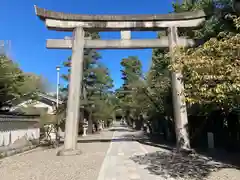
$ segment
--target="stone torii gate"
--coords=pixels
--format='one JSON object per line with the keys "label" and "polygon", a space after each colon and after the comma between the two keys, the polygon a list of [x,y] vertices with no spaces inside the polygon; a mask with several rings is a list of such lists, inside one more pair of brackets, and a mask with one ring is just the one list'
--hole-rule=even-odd
{"label": "stone torii gate", "polygon": [[[58,152],[58,155],[74,155],[82,153],[77,148],[77,136],[79,116],[79,112],[81,89],[83,70],[83,62],[84,48],[111,49],[130,49],[153,48],[167,48],[168,46],[172,56],[172,61],[174,61],[173,53],[176,46],[190,46],[194,45],[194,41],[183,37],[178,37],[177,27],[195,27],[200,25],[205,19],[205,13],[201,11],[155,15],[92,15],[68,14],[46,10],[35,6],[35,11],[37,16],[44,21],[48,29],[52,30],[73,32],[73,36],[72,39],[51,39],[47,40],[47,48],[54,49],[72,49],[71,72],[70,76],[68,102],[65,132],[64,148]],[[174,116],[176,126],[177,144],[183,148],[189,148],[188,135],[186,128],[188,122],[185,102],[183,101],[184,97],[183,93],[184,87],[181,81],[181,73],[176,73],[172,72],[172,80]],[[85,31],[121,31],[121,40],[93,40],[84,38]],[[168,37],[162,37],[159,39],[131,40],[131,31],[157,31],[162,30],[168,30]]]}

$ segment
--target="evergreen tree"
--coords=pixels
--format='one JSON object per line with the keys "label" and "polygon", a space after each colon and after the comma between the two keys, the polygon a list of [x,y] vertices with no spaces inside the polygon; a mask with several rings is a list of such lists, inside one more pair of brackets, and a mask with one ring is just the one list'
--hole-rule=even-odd
{"label": "evergreen tree", "polygon": [[0,107],[4,105],[7,101],[11,100],[14,98],[18,98],[24,95],[41,91],[41,92],[45,92],[46,88],[43,78],[32,73],[25,73],[20,69],[16,63],[3,54],[1,54],[0,57]]}
{"label": "evergreen tree", "polygon": [[[98,114],[102,107],[103,108],[107,108],[105,107],[109,105],[105,102],[108,97],[108,92],[113,86],[113,82],[110,76],[108,69],[101,63],[99,61],[101,57],[99,53],[96,50],[92,49],[84,49],[84,60],[83,79],[83,83],[82,92],[83,92],[81,99],[81,106],[91,114],[88,118],[89,124],[89,134],[92,130],[92,125],[94,121],[95,120],[91,118],[99,118]],[[98,33],[86,33],[86,36],[91,36],[92,39],[96,39],[100,37],[99,36]],[[70,73],[71,62],[71,56],[65,64],[64,62],[64,66],[68,68],[68,73],[69,71]],[[67,74],[62,76],[65,80],[69,81],[69,73]],[[62,90],[66,92],[68,91],[68,84],[67,87]],[[103,116],[109,116],[105,114],[104,114]],[[106,110],[105,113],[107,113]]]}

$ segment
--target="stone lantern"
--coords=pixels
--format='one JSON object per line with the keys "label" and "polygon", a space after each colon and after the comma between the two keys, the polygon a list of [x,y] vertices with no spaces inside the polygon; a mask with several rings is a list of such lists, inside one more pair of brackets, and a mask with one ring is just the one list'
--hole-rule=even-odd
{"label": "stone lantern", "polygon": [[86,133],[88,128],[88,123],[84,117],[83,130],[83,135],[81,136],[86,136],[88,134]]}

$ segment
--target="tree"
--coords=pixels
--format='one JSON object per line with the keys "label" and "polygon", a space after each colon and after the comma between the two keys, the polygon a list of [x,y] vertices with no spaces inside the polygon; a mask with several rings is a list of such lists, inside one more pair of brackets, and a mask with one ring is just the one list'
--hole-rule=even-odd
{"label": "tree", "polygon": [[[82,88],[83,92],[81,99],[82,105],[89,113],[90,111],[90,116],[88,117],[89,125],[89,132],[92,131],[92,122],[93,122],[92,118],[96,118],[100,116],[96,115],[101,112],[101,108],[104,108],[106,104],[105,101],[108,95],[108,90],[113,87],[113,82],[109,74],[108,70],[104,65],[99,62],[99,60],[101,57],[99,53],[96,50],[92,49],[85,49],[84,51],[84,55],[83,84],[82,82],[83,86]],[[86,33],[86,36],[91,36],[92,39],[98,39],[99,37],[98,33]],[[64,62],[64,66],[68,68],[68,72],[70,72],[71,62],[71,56],[65,64]],[[69,81],[69,73],[67,74],[62,76],[65,80]],[[68,86],[63,90],[66,92],[68,91]]]}
{"label": "tree", "polygon": [[[140,106],[136,103],[137,94],[136,93],[136,88],[142,85],[143,85],[142,76],[142,68],[141,61],[135,56],[130,56],[127,58],[122,59],[121,64],[123,68],[121,71],[122,73],[122,78],[124,82],[122,86],[116,92],[117,97],[120,99],[121,109],[123,110],[124,114],[126,117],[129,124],[132,123],[130,119],[134,119],[134,117],[136,117],[140,114],[141,110]],[[133,116],[132,117],[132,118],[129,117]]]}
{"label": "tree", "polygon": [[[169,140],[170,135],[168,129],[172,129],[174,132],[173,111],[171,85],[170,72],[169,67],[170,63],[169,59],[166,55],[169,51],[166,49],[159,49],[155,48],[157,49],[153,49],[152,56],[152,63],[150,68],[146,75],[145,81],[145,85],[143,89],[145,93],[144,92],[144,96],[149,100],[144,102],[148,102],[148,108],[145,108],[148,114],[148,119],[151,120],[151,125],[150,129],[161,131],[155,127],[156,122],[158,124],[160,123],[164,133],[165,138]],[[161,36],[165,36],[167,34],[164,32],[158,32],[158,38],[161,38]]]}
{"label": "tree", "polygon": [[[231,18],[229,18],[228,14],[232,14],[233,12],[232,6],[230,1],[222,0],[186,0],[181,2],[177,1],[177,2],[173,4],[174,12],[180,12],[196,10],[200,9],[206,11],[209,16],[200,29],[195,30],[184,28],[179,28],[179,34],[190,37],[198,41],[196,47],[207,44],[212,37],[217,37],[220,32],[227,31],[236,34],[237,32],[236,28],[235,28]],[[161,50],[156,50],[160,52],[156,55],[160,60],[157,64],[161,67],[156,71],[152,68],[149,73],[150,79],[150,83],[156,85],[160,82],[161,86],[163,84],[168,85],[160,89],[164,90],[158,94],[164,95],[160,99],[164,102],[164,100],[171,100],[169,84],[168,80],[170,79],[166,75],[170,71],[174,71],[178,70],[184,71],[184,79],[186,86],[188,86],[188,82],[191,78],[191,86],[187,87],[188,91],[187,94],[193,93],[196,91],[192,89],[195,85],[196,72],[190,76],[190,73],[193,73],[191,69],[197,68],[195,64],[191,64],[187,67],[183,64],[183,60],[186,64],[191,62],[186,57],[180,55],[182,52],[176,56],[176,58],[182,59],[176,62],[171,66],[168,60],[168,52]],[[203,62],[203,56],[198,55],[191,57],[192,61],[197,62],[193,60],[197,56],[199,58],[196,60]],[[173,103],[161,103],[165,113],[166,109],[170,109],[172,108],[167,108],[165,104],[171,104]],[[214,68],[212,67],[208,66],[209,61],[204,61],[205,67]],[[195,49],[189,50],[185,49],[185,51],[193,53],[197,50]],[[163,81],[155,77],[156,73],[158,78],[165,79],[166,84],[161,82]],[[209,50],[213,47],[214,43],[209,44]],[[203,98],[198,94],[193,94],[200,99]],[[193,107],[189,102],[188,100],[188,107]],[[201,75],[198,74],[201,79],[204,73]],[[216,61],[215,60],[212,56],[212,61]],[[154,63],[152,67],[157,66]],[[201,87],[201,84],[198,84],[198,87]],[[152,89],[156,90],[159,88],[154,88]],[[210,104],[214,103],[212,100]],[[206,82],[207,85],[210,82]],[[207,52],[202,53],[202,55]],[[178,68],[177,70],[176,65]],[[200,69],[203,70],[204,68]],[[153,58],[154,61],[154,55]],[[211,98],[208,99],[211,100]]]}
{"label": "tree", "polygon": [[47,82],[43,77],[36,75],[32,73],[24,73],[24,81],[19,87],[21,93],[22,91],[22,94],[25,94],[29,92],[46,92],[47,88],[46,90],[48,84],[47,83]]}
{"label": "tree", "polygon": [[[174,70],[181,70],[183,73],[183,78],[185,83],[185,87],[186,99],[189,104],[200,104],[207,105],[214,108],[221,108],[228,109],[235,106],[239,103],[240,83],[239,75],[240,63],[239,58],[240,60],[239,48],[240,50],[240,35],[238,32],[237,34],[229,32],[222,32],[216,37],[209,40],[202,45],[198,47],[189,49],[182,49],[176,57],[177,61],[172,66]],[[239,24],[239,18],[234,20],[237,27]]]}
{"label": "tree", "polygon": [[22,96],[26,94],[32,93],[39,92],[39,91],[44,92],[46,87],[45,82],[42,77],[36,75],[31,73],[25,73],[19,68],[17,64],[13,62],[13,61],[3,54],[1,55],[0,56],[0,105],[1,106],[8,101],[14,98],[17,98]]}
{"label": "tree", "polygon": [[[182,3],[174,3],[174,11],[177,12],[200,9],[204,9],[210,16],[204,23],[201,29],[191,31],[193,30],[182,29],[181,34],[187,35],[200,40],[198,46],[194,48],[181,50],[179,59],[174,63],[172,71],[173,69],[183,70],[188,105],[189,104],[207,105],[215,108],[218,107],[229,107],[234,104],[232,101],[232,96],[224,100],[223,94],[231,91],[233,93],[236,89],[227,90],[226,87],[230,87],[234,86],[233,80],[226,74],[224,74],[224,68],[231,69],[233,64],[235,64],[228,60],[239,58],[234,54],[230,55],[229,52],[235,51],[229,47],[224,46],[225,43],[232,43],[236,46],[238,42],[233,42],[234,37],[236,41],[238,32],[236,21],[235,17],[235,24],[232,15],[236,15],[234,13],[232,1],[224,0],[202,0],[204,1],[196,0],[189,2],[185,1]],[[222,59],[225,55],[226,60]],[[183,60],[186,56],[187,59]],[[228,86],[230,82],[231,86]],[[195,89],[199,87],[199,90]]]}
{"label": "tree", "polygon": [[[103,120],[107,121],[107,117],[110,115],[111,109],[108,103],[107,102],[108,94],[108,90],[113,87],[112,80],[109,75],[108,69],[106,68],[101,64],[96,63],[98,64],[93,68],[92,68],[90,73],[88,77],[86,91],[87,89],[87,99],[90,103],[85,107],[87,107],[86,109],[90,112],[90,116],[88,120],[89,121],[88,126],[89,124],[89,132],[91,132],[92,131],[91,122],[94,122],[97,127],[98,123],[97,125],[97,119],[101,118]],[[99,114],[103,114],[100,117]]]}
{"label": "tree", "polygon": [[94,110],[93,115],[94,118],[97,119],[104,120],[106,124],[109,120],[110,119],[115,119],[115,111],[118,105],[117,103],[118,103],[116,98],[113,94],[109,93],[105,99],[99,99],[95,101],[96,107]]}
{"label": "tree", "polygon": [[[168,51],[167,49],[153,49],[152,58],[152,64],[149,71],[147,75],[147,83],[149,87],[153,93],[157,104],[159,104],[158,108],[156,110],[160,113],[164,113],[170,115],[168,116],[172,116],[172,101],[171,96],[172,98],[171,89],[171,85],[170,72],[168,67],[170,64],[169,58],[165,55],[169,52]],[[162,33],[158,33],[158,38],[160,38],[166,34],[161,32]]]}
{"label": "tree", "polygon": [[226,0],[193,0],[189,1],[186,1],[173,3],[174,12],[181,12],[197,10],[204,10],[206,14],[207,12],[208,17],[200,29],[194,30],[192,30],[188,28],[181,28],[180,33],[182,35],[188,36],[197,40],[198,40],[198,44],[202,44],[208,40],[212,37],[216,37],[220,32],[225,31],[236,32],[236,29],[234,25],[231,20],[228,19],[226,15],[235,13],[234,12],[232,6],[232,1]]}

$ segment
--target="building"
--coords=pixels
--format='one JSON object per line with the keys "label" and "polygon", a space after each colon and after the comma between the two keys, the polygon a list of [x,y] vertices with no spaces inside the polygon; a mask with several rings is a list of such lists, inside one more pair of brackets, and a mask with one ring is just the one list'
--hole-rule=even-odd
{"label": "building", "polygon": [[[11,112],[18,112],[22,110],[20,109],[27,108],[39,108],[43,109],[43,108],[47,110],[47,114],[54,114],[56,109],[57,99],[50,95],[41,93],[37,93],[35,94],[29,94],[24,96],[20,98],[16,98],[8,102],[7,101],[8,106],[4,108],[7,109]],[[59,102],[59,105],[63,103],[63,101],[59,99],[58,104]]]}

